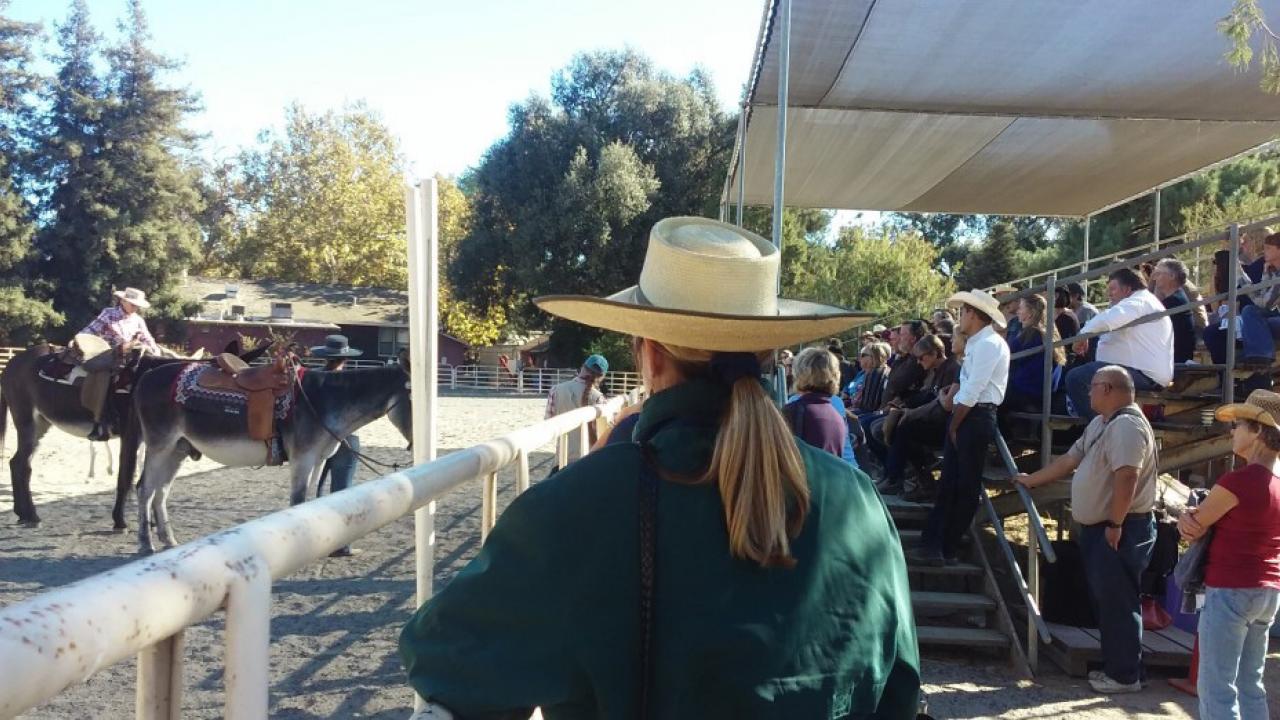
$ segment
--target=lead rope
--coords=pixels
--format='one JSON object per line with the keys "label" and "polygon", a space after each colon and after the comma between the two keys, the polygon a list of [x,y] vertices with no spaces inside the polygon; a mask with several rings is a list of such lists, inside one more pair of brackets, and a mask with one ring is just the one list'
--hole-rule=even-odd
{"label": "lead rope", "polygon": [[[343,447],[344,447],[368,469],[376,474],[380,471],[372,465],[377,465],[394,471],[398,471],[412,466],[411,464],[387,463],[380,461],[355,450],[344,437],[340,436],[327,426],[307,395],[301,383],[301,376],[297,371],[301,364],[295,360],[289,360],[289,367],[296,393],[301,397],[322,428]],[[386,409],[388,413],[402,401],[398,400]]]}

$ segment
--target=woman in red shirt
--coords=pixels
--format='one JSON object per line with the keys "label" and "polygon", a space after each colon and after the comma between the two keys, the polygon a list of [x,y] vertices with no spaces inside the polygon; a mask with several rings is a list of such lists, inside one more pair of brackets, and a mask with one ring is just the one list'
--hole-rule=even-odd
{"label": "woman in red shirt", "polygon": [[1254,390],[1244,403],[1225,405],[1216,412],[1218,420],[1233,421],[1232,450],[1249,464],[1221,476],[1201,506],[1187,510],[1178,521],[1183,539],[1196,540],[1213,527],[1205,574],[1205,599],[1199,622],[1200,656],[1198,690],[1201,720],[1265,720],[1269,717],[1263,679],[1269,629],[1280,606],[1280,395],[1266,390]]}

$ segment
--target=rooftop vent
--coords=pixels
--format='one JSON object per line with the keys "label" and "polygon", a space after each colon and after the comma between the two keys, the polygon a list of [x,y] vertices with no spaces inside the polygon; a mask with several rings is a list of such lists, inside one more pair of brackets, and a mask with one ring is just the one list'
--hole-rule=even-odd
{"label": "rooftop vent", "polygon": [[224,292],[226,299],[237,299],[239,289],[238,285],[232,284],[226,284]]}
{"label": "rooftop vent", "polygon": [[293,313],[292,304],[284,302],[271,302],[271,314],[270,316],[272,320],[293,320]]}

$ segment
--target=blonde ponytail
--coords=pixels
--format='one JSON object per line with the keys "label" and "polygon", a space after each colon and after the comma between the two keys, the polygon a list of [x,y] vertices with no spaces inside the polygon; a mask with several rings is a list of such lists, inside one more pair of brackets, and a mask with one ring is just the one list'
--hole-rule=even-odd
{"label": "blonde ponytail", "polygon": [[[734,381],[729,402],[721,422],[710,464],[701,481],[717,483],[723,505],[731,555],[758,563],[764,567],[793,567],[796,562],[790,551],[790,542],[802,530],[809,508],[810,492],[806,481],[804,464],[789,426],[756,377],[744,377]],[[711,352],[659,344],[676,362],[685,378],[707,375]],[[762,353],[758,357],[763,361],[770,353]]]}

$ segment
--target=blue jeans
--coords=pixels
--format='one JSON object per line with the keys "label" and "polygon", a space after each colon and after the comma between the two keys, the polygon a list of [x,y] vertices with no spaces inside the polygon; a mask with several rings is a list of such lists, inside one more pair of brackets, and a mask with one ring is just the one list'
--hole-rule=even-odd
{"label": "blue jeans", "polygon": [[[1273,360],[1275,356],[1275,340],[1280,337],[1280,316],[1263,310],[1251,304],[1245,306],[1239,313],[1243,358]],[[1212,322],[1204,330],[1204,342],[1211,355],[1214,363],[1223,364],[1226,360],[1226,345],[1227,331],[1220,328],[1218,322]]]}
{"label": "blue jeans", "polygon": [[[1068,373],[1066,379],[1066,391],[1069,399],[1074,408],[1075,416],[1090,419],[1097,413],[1091,408],[1089,401],[1089,391],[1092,378],[1100,368],[1116,363],[1094,361],[1077,366]],[[1125,367],[1133,380],[1136,390],[1152,390],[1161,387],[1141,372],[1132,368]]]}
{"label": "blue jeans", "polygon": [[1209,587],[1206,591],[1204,605],[1200,614],[1198,632],[1200,647],[1199,674],[1197,687],[1201,720],[1266,720],[1269,715],[1263,678],[1268,641],[1268,630],[1280,605],[1280,590],[1265,588],[1234,589]]}
{"label": "blue jeans", "polygon": [[[327,459],[323,468],[317,487],[317,496],[322,496],[326,478],[330,478],[330,492],[338,492],[351,486],[357,469],[357,459],[353,451],[360,452],[360,446],[359,437],[352,435],[347,437],[347,445],[340,445],[334,455]],[[343,550],[349,550],[349,546],[345,546]]]}
{"label": "blue jeans", "polygon": [[1104,524],[1083,526],[1077,539],[1099,627],[1105,674],[1117,682],[1129,684],[1143,679],[1142,658],[1142,622],[1140,600],[1140,579],[1151,558],[1155,542],[1155,521],[1151,512],[1140,515],[1129,515],[1123,523],[1118,550],[1112,548],[1106,541]]}

